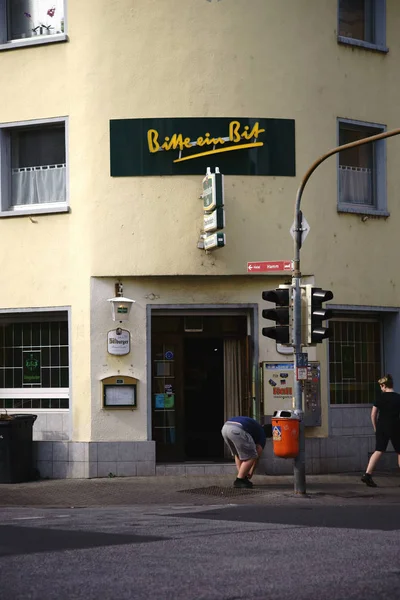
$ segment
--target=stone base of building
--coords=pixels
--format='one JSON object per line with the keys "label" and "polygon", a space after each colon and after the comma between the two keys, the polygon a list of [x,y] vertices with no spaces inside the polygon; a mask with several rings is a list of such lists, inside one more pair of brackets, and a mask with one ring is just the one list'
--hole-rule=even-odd
{"label": "stone base of building", "polygon": [[[156,464],[154,441],[121,442],[78,442],[56,441],[34,441],[35,465],[42,479],[89,478],[105,477],[166,476],[191,476],[236,475],[236,466],[232,463],[197,463]],[[375,440],[374,436],[335,436],[328,438],[306,438],[306,474],[354,473],[364,471],[370,456],[374,449]],[[293,471],[293,460],[274,457],[272,441],[268,441],[262,457],[257,468],[257,475],[291,475]],[[391,447],[379,462],[377,471],[390,471],[397,469],[397,455]]]}
{"label": "stone base of building", "polygon": [[[306,474],[355,473],[365,471],[370,457],[375,448],[375,436],[350,436],[332,436],[328,438],[306,438]],[[258,474],[276,475],[293,474],[293,459],[284,459],[273,455],[273,445],[267,441],[265,450],[257,468]],[[397,455],[389,444],[388,451],[381,458],[376,469],[378,472],[396,470],[397,466]]]}
{"label": "stone base of building", "polygon": [[123,442],[88,442],[54,441],[34,441],[34,457],[35,465],[42,479],[47,478],[54,479],[112,477],[152,476],[156,474],[155,461],[155,442],[151,441]]}
{"label": "stone base of building", "polygon": [[156,476],[204,476],[227,475],[235,476],[237,471],[234,463],[203,463],[199,462],[198,464],[188,463],[164,464],[156,464]]}

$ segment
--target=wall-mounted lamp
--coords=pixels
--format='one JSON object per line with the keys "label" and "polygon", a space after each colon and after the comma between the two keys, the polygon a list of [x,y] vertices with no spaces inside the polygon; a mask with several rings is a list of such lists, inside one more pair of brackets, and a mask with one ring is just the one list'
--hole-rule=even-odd
{"label": "wall-mounted lamp", "polygon": [[115,284],[115,289],[116,297],[107,300],[111,303],[112,315],[113,321],[127,321],[129,318],[129,316],[132,305],[135,301],[131,299],[127,298],[123,296],[123,284],[119,282]]}

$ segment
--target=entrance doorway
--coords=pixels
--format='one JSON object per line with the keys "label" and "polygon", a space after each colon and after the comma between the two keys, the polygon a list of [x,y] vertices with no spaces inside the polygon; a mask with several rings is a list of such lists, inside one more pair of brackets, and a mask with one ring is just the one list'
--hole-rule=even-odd
{"label": "entrance doorway", "polygon": [[156,462],[220,462],[226,459],[221,429],[224,422],[228,417],[238,414],[251,414],[252,409],[251,354],[251,341],[247,333],[247,315],[223,316],[203,316],[190,317],[170,315],[164,316],[153,316],[151,321],[152,343],[152,439],[156,441]]}
{"label": "entrance doorway", "polygon": [[223,458],[223,440],[221,434],[221,425],[224,421],[224,370],[223,339],[219,338],[185,338],[184,343],[184,394],[185,416],[184,436],[185,442],[185,459],[189,461],[206,460],[217,460]]}

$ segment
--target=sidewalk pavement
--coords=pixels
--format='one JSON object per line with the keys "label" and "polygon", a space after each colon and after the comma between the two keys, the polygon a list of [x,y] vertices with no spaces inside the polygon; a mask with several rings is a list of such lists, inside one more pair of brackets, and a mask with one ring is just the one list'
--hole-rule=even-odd
{"label": "sidewalk pavement", "polygon": [[159,476],[151,477],[44,480],[15,484],[0,484],[0,507],[96,507],[146,505],[221,505],[238,504],[279,505],[304,502],[321,505],[388,504],[400,504],[400,475],[391,473],[377,473],[374,479],[379,487],[375,488],[368,487],[360,481],[361,473],[325,475],[308,475],[306,482],[307,486],[306,495],[295,495],[292,476],[253,476],[253,490],[240,490],[233,488],[233,479],[232,475],[204,476]]}

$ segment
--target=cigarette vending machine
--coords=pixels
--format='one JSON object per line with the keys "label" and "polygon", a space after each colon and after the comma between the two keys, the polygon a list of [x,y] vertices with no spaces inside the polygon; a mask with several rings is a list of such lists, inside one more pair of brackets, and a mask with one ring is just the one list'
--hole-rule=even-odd
{"label": "cigarette vending machine", "polygon": [[[262,412],[264,422],[269,423],[274,411],[284,409],[294,409],[294,366],[293,362],[262,362],[261,367],[262,371],[261,375],[262,393]],[[308,367],[307,379],[304,383],[303,395],[304,409],[304,422],[305,426],[313,427],[321,425],[321,405],[320,382],[320,362],[309,362]]]}

